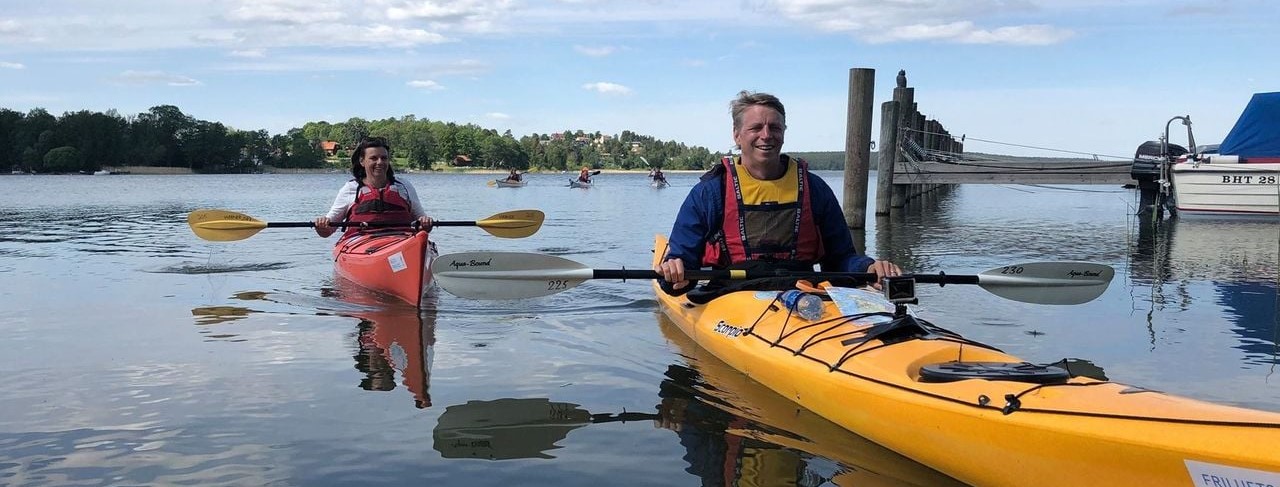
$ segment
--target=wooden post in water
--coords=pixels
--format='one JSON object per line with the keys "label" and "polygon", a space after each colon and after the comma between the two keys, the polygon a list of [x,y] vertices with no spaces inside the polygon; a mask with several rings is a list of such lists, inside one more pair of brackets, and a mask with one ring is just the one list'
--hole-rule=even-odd
{"label": "wooden post in water", "polygon": [[874,104],[874,84],[875,70],[868,68],[850,68],[845,155],[843,214],[847,225],[850,229],[864,229],[866,221],[872,117],[872,108]]}
{"label": "wooden post in water", "polygon": [[[914,89],[906,87],[905,75],[900,71],[898,86],[894,91],[893,98],[898,107],[898,116],[897,121],[898,133],[895,144],[901,144],[911,135],[906,129],[911,126],[910,121],[914,120]],[[901,184],[892,185],[891,208],[901,208],[905,206],[907,186]],[[902,152],[898,150],[898,155],[894,161],[893,172],[900,164],[905,163],[905,157]]]}
{"label": "wooden post in water", "polygon": [[893,182],[894,166],[898,156],[898,127],[895,121],[899,120],[899,107],[898,102],[890,100],[883,103],[881,109],[881,131],[879,141],[879,152],[877,170],[876,215],[888,215],[890,211],[891,197],[894,190]]}

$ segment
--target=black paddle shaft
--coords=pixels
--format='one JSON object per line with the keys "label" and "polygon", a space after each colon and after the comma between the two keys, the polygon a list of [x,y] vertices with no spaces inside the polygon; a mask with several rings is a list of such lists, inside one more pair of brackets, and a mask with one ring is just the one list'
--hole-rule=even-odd
{"label": "black paddle shaft", "polygon": [[[773,271],[747,270],[745,274],[733,275],[734,271],[724,270],[689,270],[685,272],[685,277],[692,280],[705,280],[783,278],[801,278],[805,277],[822,278],[850,278],[873,283],[876,279],[875,273],[800,271]],[[653,270],[603,269],[593,269],[593,279],[661,279],[662,275]],[[902,276],[911,278],[920,283],[943,284],[979,284],[979,275],[948,275],[940,272],[939,274],[920,274]]]}
{"label": "black paddle shaft", "polygon": [[[408,227],[417,228],[419,223],[416,220],[407,222],[368,222],[364,223],[354,222],[331,222],[329,226],[342,228],[351,227],[377,228],[400,227]],[[314,222],[267,222],[267,228],[288,228],[311,227],[315,226]],[[476,222],[472,221],[433,221],[432,227],[458,226],[476,226]]]}

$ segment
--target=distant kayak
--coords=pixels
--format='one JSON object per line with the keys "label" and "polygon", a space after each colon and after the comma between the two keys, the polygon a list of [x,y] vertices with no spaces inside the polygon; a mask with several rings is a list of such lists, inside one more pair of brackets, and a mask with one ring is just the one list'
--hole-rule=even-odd
{"label": "distant kayak", "polygon": [[664,188],[669,186],[669,183],[665,180],[655,180],[650,183],[651,188]]}
{"label": "distant kayak", "polygon": [[571,179],[569,183],[569,188],[590,188],[594,185],[590,182],[582,182],[576,179]]}
{"label": "distant kayak", "polygon": [[505,179],[498,179],[494,181],[494,186],[499,187],[522,187],[527,185],[527,181],[512,181]]}

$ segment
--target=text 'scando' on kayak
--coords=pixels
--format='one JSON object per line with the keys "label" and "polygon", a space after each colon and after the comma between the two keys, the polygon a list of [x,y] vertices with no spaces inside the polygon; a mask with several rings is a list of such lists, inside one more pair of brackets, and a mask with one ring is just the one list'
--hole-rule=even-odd
{"label": "text 'scando' on kayak", "polygon": [[[800,320],[777,301],[777,291],[737,291],[700,306],[662,292],[655,281],[654,289],[662,310],[683,333],[726,364],[804,407],[853,432],[966,483],[982,486],[1280,486],[1280,413],[1219,405],[1117,383],[1076,376],[1061,368],[1038,366],[916,319],[893,319],[892,313],[856,315],[894,309],[879,294],[838,287],[832,300],[824,301],[824,315],[816,321]],[[656,238],[654,265],[666,252],[666,238]]]}
{"label": "text 'scando' on kayak", "polygon": [[391,295],[415,306],[419,305],[422,297],[431,285],[431,264],[436,255],[434,245],[428,240],[428,233],[396,230],[356,235],[338,242],[333,249],[336,273],[366,288]]}

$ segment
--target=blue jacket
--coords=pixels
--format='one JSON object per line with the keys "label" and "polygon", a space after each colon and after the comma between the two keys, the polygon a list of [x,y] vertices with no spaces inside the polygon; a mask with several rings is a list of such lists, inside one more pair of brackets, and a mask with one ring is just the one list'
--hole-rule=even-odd
{"label": "blue jacket", "polygon": [[[686,269],[700,268],[707,241],[721,228],[724,210],[725,192],[725,174],[721,174],[711,177],[706,177],[692,188],[681,207],[670,234],[667,258],[677,257],[683,260]],[[841,208],[831,188],[820,177],[808,172],[808,186],[814,219],[821,235],[825,254],[819,263],[820,270],[831,272],[865,272],[875,260],[858,252],[854,245]]]}

